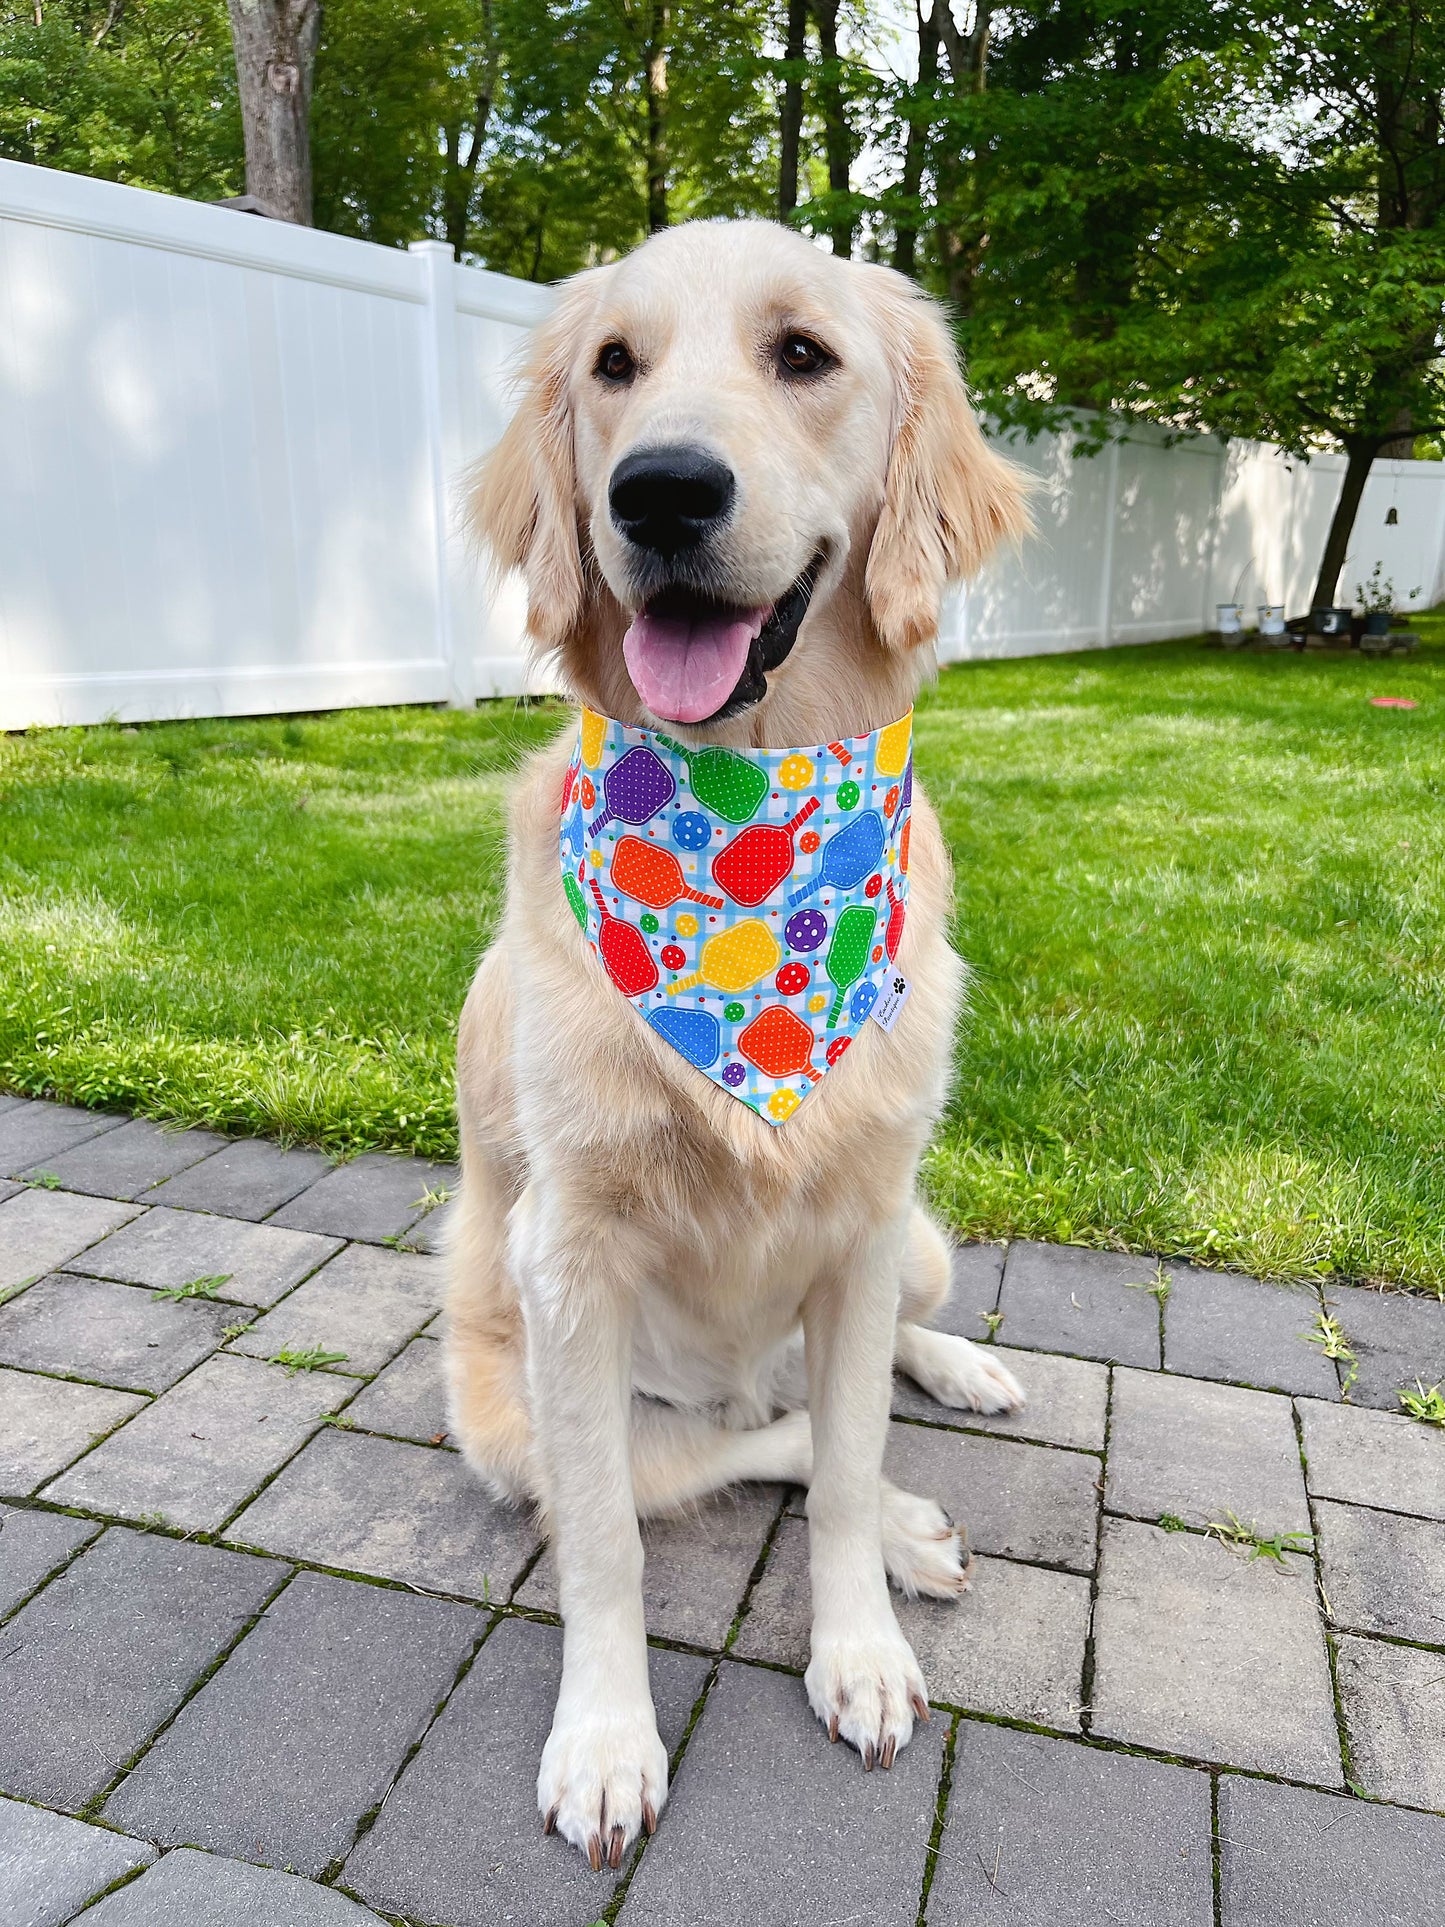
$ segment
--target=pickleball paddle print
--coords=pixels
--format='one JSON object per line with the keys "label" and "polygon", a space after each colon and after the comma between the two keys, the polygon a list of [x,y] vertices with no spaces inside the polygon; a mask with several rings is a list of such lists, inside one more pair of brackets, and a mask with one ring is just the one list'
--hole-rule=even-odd
{"label": "pickleball paddle print", "polygon": [[585,709],[560,802],[559,854],[565,899],[600,965],[657,1036],[692,1066],[774,1126],[786,1122],[830,1068],[841,1060],[879,995],[901,939],[908,888],[905,854],[912,786],[911,713],[869,735],[781,750],[691,746],[659,732],[623,725]]}

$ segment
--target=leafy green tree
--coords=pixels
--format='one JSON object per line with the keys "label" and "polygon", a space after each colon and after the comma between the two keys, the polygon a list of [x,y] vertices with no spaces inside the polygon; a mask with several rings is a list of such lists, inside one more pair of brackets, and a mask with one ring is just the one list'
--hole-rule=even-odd
{"label": "leafy green tree", "polygon": [[1091,408],[1096,435],[1137,416],[1172,427],[1270,439],[1302,454],[1335,444],[1349,457],[1338,507],[1320,565],[1314,601],[1333,601],[1365,478],[1379,450],[1432,432],[1445,420],[1440,321],[1445,308],[1444,3],[1434,0],[1061,0],[994,10],[986,70],[970,87],[941,72],[922,108],[931,116],[929,169],[912,216],[920,232],[920,272],[955,299],[975,383],[1005,419],[1035,431]]}
{"label": "leafy green tree", "polygon": [[0,0],[0,156],[200,199],[236,195],[243,182],[242,138],[225,0],[13,0]]}

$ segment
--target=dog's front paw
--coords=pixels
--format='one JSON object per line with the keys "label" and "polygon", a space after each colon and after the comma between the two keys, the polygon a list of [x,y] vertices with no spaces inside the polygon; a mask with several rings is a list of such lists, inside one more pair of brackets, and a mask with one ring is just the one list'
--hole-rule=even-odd
{"label": "dog's front paw", "polygon": [[958,1598],[969,1586],[974,1563],[964,1548],[962,1536],[936,1502],[899,1489],[885,1481],[882,1490],[882,1547],[885,1565],[892,1583],[907,1597]]}
{"label": "dog's front paw", "polygon": [[939,1405],[987,1414],[1016,1413],[1025,1408],[1026,1395],[1018,1380],[989,1349],[954,1335],[916,1326],[910,1331],[907,1345],[900,1343],[898,1363]]}
{"label": "dog's front paw", "polygon": [[605,1864],[615,1871],[642,1826],[651,1834],[667,1797],[668,1759],[657,1730],[654,1712],[650,1703],[633,1711],[600,1709],[568,1714],[559,1707],[543,1753],[538,1780],[538,1798],[546,1832],[556,1831],[587,1855],[595,1872]]}
{"label": "dog's front paw", "polygon": [[912,1737],[915,1721],[929,1718],[925,1684],[911,1649],[896,1625],[869,1635],[816,1637],[804,1681],[810,1704],[832,1739],[843,1738],[858,1750],[868,1771],[878,1764],[890,1768],[896,1753]]}

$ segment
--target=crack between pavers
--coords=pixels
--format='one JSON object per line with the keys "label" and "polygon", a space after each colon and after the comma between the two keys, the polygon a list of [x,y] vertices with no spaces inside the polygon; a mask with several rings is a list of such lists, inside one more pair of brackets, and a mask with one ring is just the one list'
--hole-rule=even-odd
{"label": "crack between pavers", "polygon": [[297,1568],[292,1567],[263,1599],[255,1611],[246,1616],[239,1630],[223,1645],[192,1682],[169,1715],[122,1765],[101,1790],[77,1810],[76,1817],[86,1821],[92,1820],[146,1756],[170,1729],[183,1712],[221,1668],[284,1592],[295,1577]]}
{"label": "crack between pavers", "polygon": [[1079,1730],[1087,1736],[1092,1732],[1093,1696],[1097,1664],[1096,1627],[1100,1594],[1105,1518],[1105,1502],[1115,1385],[1115,1368],[1110,1366],[1107,1371],[1103,1444],[1097,1483],[1097,1506],[1095,1524],[1095,1556],[1089,1579],[1089,1614],[1080,1677]]}
{"label": "crack between pavers", "polygon": [[1042,1449],[1098,1458],[1104,1448],[1072,1445],[1062,1441],[1027,1436],[1021,1433],[1001,1432],[995,1429],[951,1419],[933,1419],[910,1413],[890,1412],[890,1422],[932,1431],[943,1432],[961,1436],[994,1439],[1006,1444],[1032,1445]]}
{"label": "crack between pavers", "polygon": [[943,1840],[947,1824],[947,1812],[954,1770],[959,1721],[956,1715],[950,1719],[945,1737],[932,1826],[924,1858],[924,1867],[915,1927],[926,1927],[927,1908],[939,1861],[943,1851]]}
{"label": "crack between pavers", "polygon": [[1210,1832],[1212,1915],[1213,1927],[1223,1927],[1222,1908],[1222,1873],[1221,1840],[1219,1829],[1219,1774],[1210,1773]]}
{"label": "crack between pavers", "polygon": [[335,1888],[349,1858],[374,1827],[383,1809],[438,1721],[471,1671],[479,1655],[503,1621],[504,1615],[499,1607],[494,1609],[454,1673],[452,1681],[438,1699],[431,1713],[419,1730],[390,1778],[380,1799],[358,1817],[349,1845],[326,1866],[317,1883]]}
{"label": "crack between pavers", "polygon": [[1308,1461],[1302,1417],[1296,1404],[1292,1404],[1291,1411],[1294,1424],[1314,1548],[1311,1557],[1314,1573],[1316,1614],[1326,1655],[1342,1773],[1345,1786],[1352,1795],[1361,1791],[1354,1777],[1351,1745],[1339,1677],[1337,1645],[1326,1610],[1327,1596],[1324,1590],[1323,1567],[1318,1551],[1320,1540],[1314,1498],[1310,1491]]}

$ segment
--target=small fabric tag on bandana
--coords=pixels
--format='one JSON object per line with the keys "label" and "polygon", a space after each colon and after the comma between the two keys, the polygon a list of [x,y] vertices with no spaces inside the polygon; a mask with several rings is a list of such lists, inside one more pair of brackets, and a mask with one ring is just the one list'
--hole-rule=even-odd
{"label": "small fabric tag on bandana", "polygon": [[872,1020],[890,1035],[911,992],[911,983],[902,973],[895,970],[886,973],[878,999],[871,1012]]}
{"label": "small fabric tag on bandana", "polygon": [[912,790],[911,713],[871,734],[783,751],[688,745],[660,731],[626,726],[584,709],[561,800],[559,851],[562,886],[577,922],[612,982],[654,1032],[702,1074],[776,1126],[783,1123],[844,1053],[891,983],[906,916]]}

